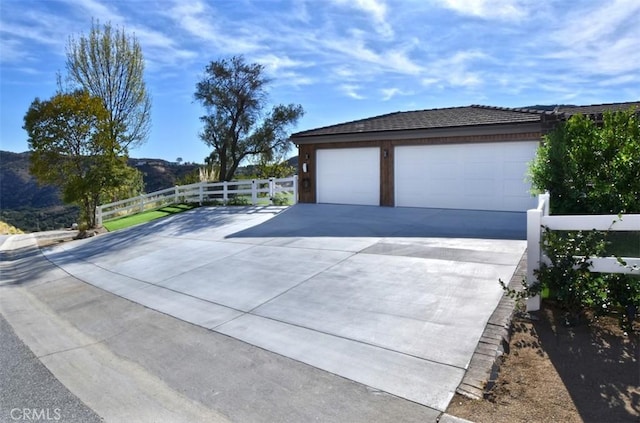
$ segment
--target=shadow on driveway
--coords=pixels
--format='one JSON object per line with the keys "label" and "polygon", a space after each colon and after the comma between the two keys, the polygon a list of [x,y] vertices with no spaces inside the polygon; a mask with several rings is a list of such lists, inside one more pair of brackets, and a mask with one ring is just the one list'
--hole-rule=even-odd
{"label": "shadow on driveway", "polygon": [[298,204],[263,223],[227,236],[231,238],[238,237],[434,237],[499,239],[526,240],[526,212],[510,212],[440,209],[405,208],[320,204]]}

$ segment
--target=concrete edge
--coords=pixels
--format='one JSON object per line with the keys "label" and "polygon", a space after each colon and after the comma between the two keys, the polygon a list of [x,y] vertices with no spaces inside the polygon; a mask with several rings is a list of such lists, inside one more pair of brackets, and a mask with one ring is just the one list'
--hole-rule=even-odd
{"label": "concrete edge", "polygon": [[[471,399],[482,399],[495,383],[501,362],[500,357],[504,354],[509,352],[509,344],[511,336],[511,323],[516,311],[517,301],[504,294],[490,317],[476,348],[464,377],[455,392]],[[508,285],[511,289],[520,289],[526,276],[527,266],[527,255],[525,250]]]}
{"label": "concrete edge", "polygon": [[470,421],[462,418],[456,417],[446,413],[443,413],[438,419],[438,423],[474,423]]}
{"label": "concrete edge", "polygon": [[[86,334],[62,317],[30,292],[26,285],[8,289],[0,298],[0,312],[17,337],[35,357],[68,392],[104,421],[126,421],[229,422],[225,416],[213,409],[187,396],[170,386],[159,376],[148,371],[138,363],[116,354],[101,340]],[[52,267],[57,267],[43,255],[34,235],[16,239],[10,249],[5,249],[1,253],[9,256],[8,263],[12,264],[13,252],[26,251],[35,253],[32,260],[42,260]],[[11,266],[8,270],[13,277],[20,277]],[[86,283],[70,275],[77,283]],[[95,374],[100,374],[102,378],[96,378]]]}

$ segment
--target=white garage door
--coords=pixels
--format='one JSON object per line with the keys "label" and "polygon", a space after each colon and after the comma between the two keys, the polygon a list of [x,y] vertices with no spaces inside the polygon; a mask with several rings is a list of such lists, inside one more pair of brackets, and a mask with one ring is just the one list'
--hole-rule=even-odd
{"label": "white garage door", "polygon": [[379,205],[380,191],[380,148],[347,148],[345,149],[318,149],[316,153],[317,169],[316,179],[317,183],[317,203],[326,203],[368,205]]}
{"label": "white garage door", "polygon": [[479,210],[524,211],[535,206],[535,200],[529,192],[530,184],[525,182],[528,164],[534,157],[539,142],[506,142],[502,143],[488,143],[418,146],[401,146],[395,148],[395,206],[470,209]]}

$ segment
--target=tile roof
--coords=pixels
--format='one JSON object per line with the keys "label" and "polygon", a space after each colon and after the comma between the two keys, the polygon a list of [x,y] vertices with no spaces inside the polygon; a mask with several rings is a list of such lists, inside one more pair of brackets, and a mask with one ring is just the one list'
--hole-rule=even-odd
{"label": "tile roof", "polygon": [[640,112],[640,102],[624,102],[595,105],[579,106],[559,106],[552,110],[546,110],[535,108],[512,108],[477,105],[403,112],[397,112],[349,122],[293,133],[290,138],[298,138],[314,136],[409,130],[445,128],[464,127],[486,125],[540,122],[543,115],[554,115],[560,118],[567,117],[577,113],[588,114],[599,114],[605,111],[625,110],[635,106]]}
{"label": "tile roof", "polygon": [[608,111],[614,111],[627,110],[634,106],[638,112],[640,109],[640,101],[638,102],[634,102],[612,103],[595,105],[575,106],[560,106],[555,109],[555,112],[559,113],[563,113],[566,115],[571,115],[580,113],[583,114],[599,114]]}
{"label": "tile roof", "polygon": [[442,128],[515,123],[537,122],[541,121],[541,115],[551,113],[540,110],[506,108],[477,105],[470,106],[434,109],[404,112],[397,112],[335,125],[299,132],[291,135],[291,138],[322,135],[347,134],[370,132]]}

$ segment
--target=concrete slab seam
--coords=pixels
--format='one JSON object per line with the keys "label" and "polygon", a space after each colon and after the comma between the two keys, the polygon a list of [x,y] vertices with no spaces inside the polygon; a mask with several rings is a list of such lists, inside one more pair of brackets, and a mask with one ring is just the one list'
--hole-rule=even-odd
{"label": "concrete slab seam", "polygon": [[216,329],[242,317],[248,315],[299,328],[336,338],[345,340],[379,349],[397,354],[402,356],[409,357],[426,362],[464,371],[466,370],[466,368],[446,363],[439,362],[435,360],[426,358],[411,354],[368,342],[354,339],[344,336],[329,332],[307,327],[299,324],[280,320],[267,316],[247,312],[230,320],[217,326],[214,328],[209,328],[219,333],[225,334],[216,330]]}

